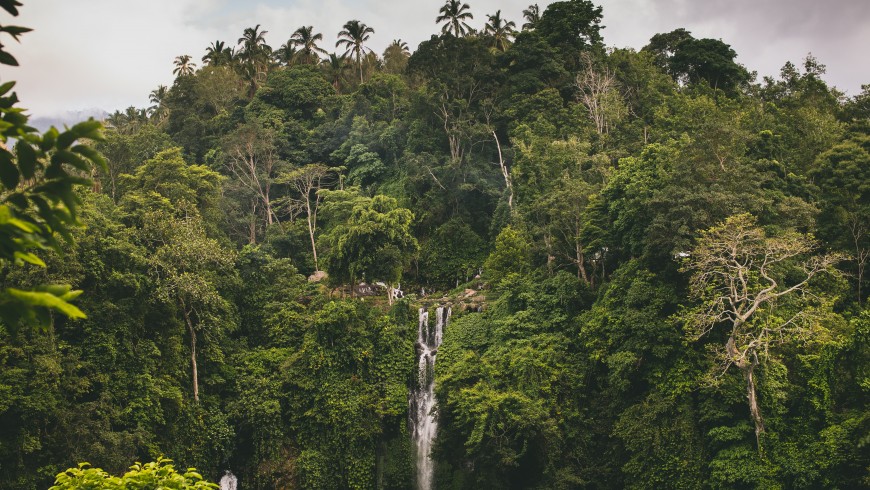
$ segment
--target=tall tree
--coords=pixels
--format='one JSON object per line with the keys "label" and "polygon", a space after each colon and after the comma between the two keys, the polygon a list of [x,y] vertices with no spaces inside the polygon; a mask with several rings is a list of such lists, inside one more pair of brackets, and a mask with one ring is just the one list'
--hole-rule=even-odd
{"label": "tall tree", "polygon": [[335,170],[321,164],[310,164],[283,174],[277,179],[282,183],[289,184],[295,192],[295,196],[288,196],[287,201],[293,215],[304,213],[307,223],[315,268],[319,270],[315,233],[317,228],[317,221],[319,206],[323,197],[319,190],[326,188],[336,174]]}
{"label": "tall tree", "polygon": [[700,339],[723,327],[726,341],[720,348],[718,373],[723,373],[735,365],[744,375],[751,418],[754,424],[757,442],[761,451],[761,436],[765,428],[757,394],[756,369],[776,343],[811,335],[823,328],[813,316],[813,295],[808,293],[810,282],[815,276],[829,271],[838,258],[834,255],[814,255],[815,242],[809,237],[792,231],[776,237],[769,237],[750,214],[731,216],[724,222],[705,231],[690,254],[684,270],[691,272],[690,293],[700,303],[686,315],[686,329],[692,339]]}
{"label": "tall tree", "polygon": [[386,48],[383,54],[384,66],[384,70],[389,73],[399,74],[403,72],[407,66],[410,55],[410,51],[407,42],[403,41],[400,39],[396,39]]}
{"label": "tall tree", "polygon": [[436,23],[446,22],[442,28],[442,33],[451,33],[457,37],[461,37],[473,31],[466,21],[473,19],[473,14],[469,11],[470,7],[467,3],[463,3],[459,0],[448,0],[439,10],[440,15],[436,19]]}
{"label": "tall tree", "polygon": [[159,124],[166,120],[168,116],[168,108],[166,104],[168,92],[168,87],[164,85],[159,85],[158,88],[152,91],[149,96],[149,100],[153,105],[148,108],[148,111],[151,117]]}
{"label": "tall tree", "polygon": [[176,57],[174,61],[175,68],[172,73],[178,76],[178,77],[191,75],[195,72],[196,64],[191,61],[192,57],[189,55],[181,55]]}
{"label": "tall tree", "polygon": [[493,15],[488,15],[488,21],[485,26],[484,33],[491,38],[493,47],[502,52],[506,51],[511,42],[511,38],[516,32],[514,21],[505,21],[501,16],[501,10],[499,10]]}
{"label": "tall tree", "polygon": [[523,11],[523,16],[526,21],[522,26],[522,31],[534,30],[537,24],[540,19],[540,10],[538,4],[533,4]]}
{"label": "tall tree", "polygon": [[241,75],[245,78],[249,86],[248,96],[252,99],[256,91],[259,86],[265,78],[270,67],[272,55],[272,48],[265,42],[265,35],[269,31],[261,31],[259,23],[255,27],[251,27],[244,29],[243,34],[237,41],[240,46],[238,57],[242,63],[239,67]]}
{"label": "tall tree", "polygon": [[332,53],[321,64],[322,69],[327,79],[336,91],[339,94],[342,83],[345,81],[345,76],[349,68],[350,68],[346,58]]}
{"label": "tall tree", "polygon": [[365,47],[365,42],[369,40],[371,34],[375,33],[374,29],[357,20],[350,20],[343,26],[343,30],[338,33],[339,40],[336,43],[336,47],[345,47],[346,50],[344,56],[351,54],[355,56],[359,71],[361,84],[363,81],[363,68],[362,57],[369,48]]}
{"label": "tall tree", "polygon": [[302,63],[311,64],[317,64],[320,60],[319,54],[327,54],[326,50],[316,44],[323,39],[322,33],[313,33],[313,26],[302,26],[292,33],[290,40],[297,49],[296,56],[300,59]]}
{"label": "tall tree", "polygon": [[235,55],[234,50],[226,45],[224,41],[217,40],[211,43],[211,44],[206,50],[206,54],[202,57],[202,61],[205,65],[212,66],[223,66],[231,63]]}

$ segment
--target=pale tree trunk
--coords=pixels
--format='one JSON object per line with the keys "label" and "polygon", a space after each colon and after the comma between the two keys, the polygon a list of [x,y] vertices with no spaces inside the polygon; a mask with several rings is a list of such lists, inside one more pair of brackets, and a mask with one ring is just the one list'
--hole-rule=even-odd
{"label": "pale tree trunk", "polygon": [[513,212],[513,199],[514,197],[510,173],[504,161],[501,148],[500,143],[495,131],[491,131],[497,146],[500,167],[508,193],[508,202],[510,211]]}
{"label": "pale tree trunk", "polygon": [[196,355],[196,334],[191,320],[189,311],[184,307],[182,301],[182,309],[186,324],[187,325],[191,340],[191,355],[192,377],[192,381],[194,400],[197,404],[199,401],[198,378]]}
{"label": "pale tree trunk", "polygon": [[318,260],[315,242],[315,224],[312,219],[312,212],[310,204],[310,198],[306,196],[305,200],[307,215],[307,221],[312,249],[314,263],[315,265],[315,270],[319,270],[318,264]]}
{"label": "pale tree trunk", "polygon": [[754,370],[758,363],[756,358],[743,369],[747,383],[747,394],[750,412],[754,424],[757,446],[760,453],[761,447],[760,436],[765,430],[761,413],[760,408],[758,404],[756,390],[756,385],[754,377]]}
{"label": "pale tree trunk", "polygon": [[578,268],[578,278],[580,278],[585,282],[583,283],[589,284],[589,280],[585,266],[585,258],[582,249],[582,243],[578,240],[575,242],[576,260]]}

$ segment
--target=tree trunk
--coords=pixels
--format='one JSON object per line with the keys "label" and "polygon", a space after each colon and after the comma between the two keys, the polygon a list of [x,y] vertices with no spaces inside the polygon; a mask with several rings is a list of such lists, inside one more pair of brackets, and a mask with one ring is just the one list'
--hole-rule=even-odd
{"label": "tree trunk", "polygon": [[508,194],[508,200],[509,210],[513,213],[513,201],[514,197],[512,183],[510,173],[504,161],[500,144],[496,133],[493,129],[492,134],[496,143],[498,152],[500,168],[503,176]]}
{"label": "tree trunk", "polygon": [[315,234],[314,224],[312,220],[312,213],[310,204],[310,200],[307,195],[305,198],[307,221],[309,232],[313,255],[315,270],[319,270],[317,254],[315,242]]}
{"label": "tree trunk", "polygon": [[198,378],[196,356],[196,334],[188,311],[184,308],[182,308],[186,324],[187,325],[191,340],[191,354],[192,376],[192,382],[193,388],[194,400],[197,404],[199,400],[198,393]]}
{"label": "tree trunk", "polygon": [[755,433],[758,451],[761,451],[760,435],[764,432],[764,425],[757,399],[755,379],[754,378],[754,370],[758,363],[757,358],[743,369],[747,383],[747,394],[750,412],[755,428]]}

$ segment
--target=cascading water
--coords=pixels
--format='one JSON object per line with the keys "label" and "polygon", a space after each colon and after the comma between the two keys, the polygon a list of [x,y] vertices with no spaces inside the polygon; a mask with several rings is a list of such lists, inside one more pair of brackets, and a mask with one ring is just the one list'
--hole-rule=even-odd
{"label": "cascading water", "polygon": [[435,310],[436,318],[434,328],[430,328],[428,311],[424,308],[419,309],[418,336],[416,346],[418,361],[417,383],[411,393],[409,414],[411,419],[412,437],[416,447],[417,482],[419,490],[430,490],[432,486],[434,467],[431,457],[431,447],[437,431],[437,422],[436,415],[431,412],[436,402],[434,391],[434,366],[438,349],[442,340],[443,330],[449,321],[451,313],[450,307],[439,307]]}
{"label": "cascading water", "polygon": [[220,490],[237,490],[237,478],[231,471],[227,470],[224,475],[221,479],[219,483]]}

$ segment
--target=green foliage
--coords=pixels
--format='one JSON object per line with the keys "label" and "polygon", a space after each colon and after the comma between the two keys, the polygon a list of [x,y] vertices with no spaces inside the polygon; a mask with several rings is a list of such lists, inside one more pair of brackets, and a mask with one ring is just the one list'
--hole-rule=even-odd
{"label": "green foliage", "polygon": [[169,459],[160,458],[156,461],[143,464],[137,463],[130,467],[130,470],[120,477],[113,477],[99,468],[93,468],[87,463],[80,463],[77,468],[71,468],[57,476],[54,486],[50,487],[51,490],[107,489],[160,488],[177,490],[184,489],[200,489],[219,488],[217,484],[206,482],[194,468],[190,468],[184,473],[177,472]]}
{"label": "green foliage", "polygon": [[495,242],[494,249],[484,264],[484,268],[489,279],[496,283],[512,273],[520,274],[528,271],[530,267],[530,252],[529,241],[520,230],[508,226],[501,230]]}
{"label": "green foliage", "polygon": [[[870,145],[866,92],[848,99],[825,82],[825,66],[809,55],[799,67],[787,62],[778,77],[754,83],[723,40],[695,38],[683,29],[655,35],[644,50],[604,49],[602,9],[587,0],[568,0],[526,9],[524,31],[507,43],[509,11],[492,14],[485,33],[471,33],[463,3],[448,2],[442,12],[448,32],[424,41],[413,53],[398,39],[380,59],[366,47],[373,30],[358,20],[347,22],[339,43],[353,59],[333,55],[316,67],[318,34],[306,25],[273,53],[260,26],[244,29],[237,54],[222,40],[211,43],[199,71],[182,55],[174,85],[151,91],[149,109],[131,107],[108,116],[105,141],[95,121],[37,134],[7,83],[0,90],[0,174],[0,488],[37,489],[57,485],[120,486],[129,461],[148,461],[164,454],[214,480],[230,467],[243,488],[411,488],[416,478],[407,409],[416,371],[417,310],[449,301],[454,310],[435,364],[438,427],[433,488],[861,488],[870,484],[868,447],[867,189]],[[363,279],[427,292],[427,298],[348,298],[347,286]],[[205,486],[202,479],[171,470],[164,460],[133,468],[131,479],[170,475],[174,483]],[[17,40],[27,29],[4,25],[0,35]],[[478,274],[467,292],[444,292]],[[820,274],[834,256],[841,274]],[[18,328],[23,322],[52,325],[44,331]],[[0,0],[3,10],[16,15],[18,2]],[[721,243],[735,229],[741,237],[729,248]],[[757,309],[727,309],[757,298]],[[82,466],[56,475],[81,460],[107,470]],[[730,253],[745,259],[723,267]],[[0,63],[12,61],[0,46]]]}
{"label": "green foliage", "polygon": [[400,207],[395,199],[381,195],[369,198],[349,193],[327,194],[323,213],[334,215],[335,226],[321,236],[325,257],[324,262],[332,280],[351,283],[363,277],[372,280],[382,280],[394,285],[400,280],[402,273],[418,249],[418,242],[409,231],[414,216],[409,210]]}

